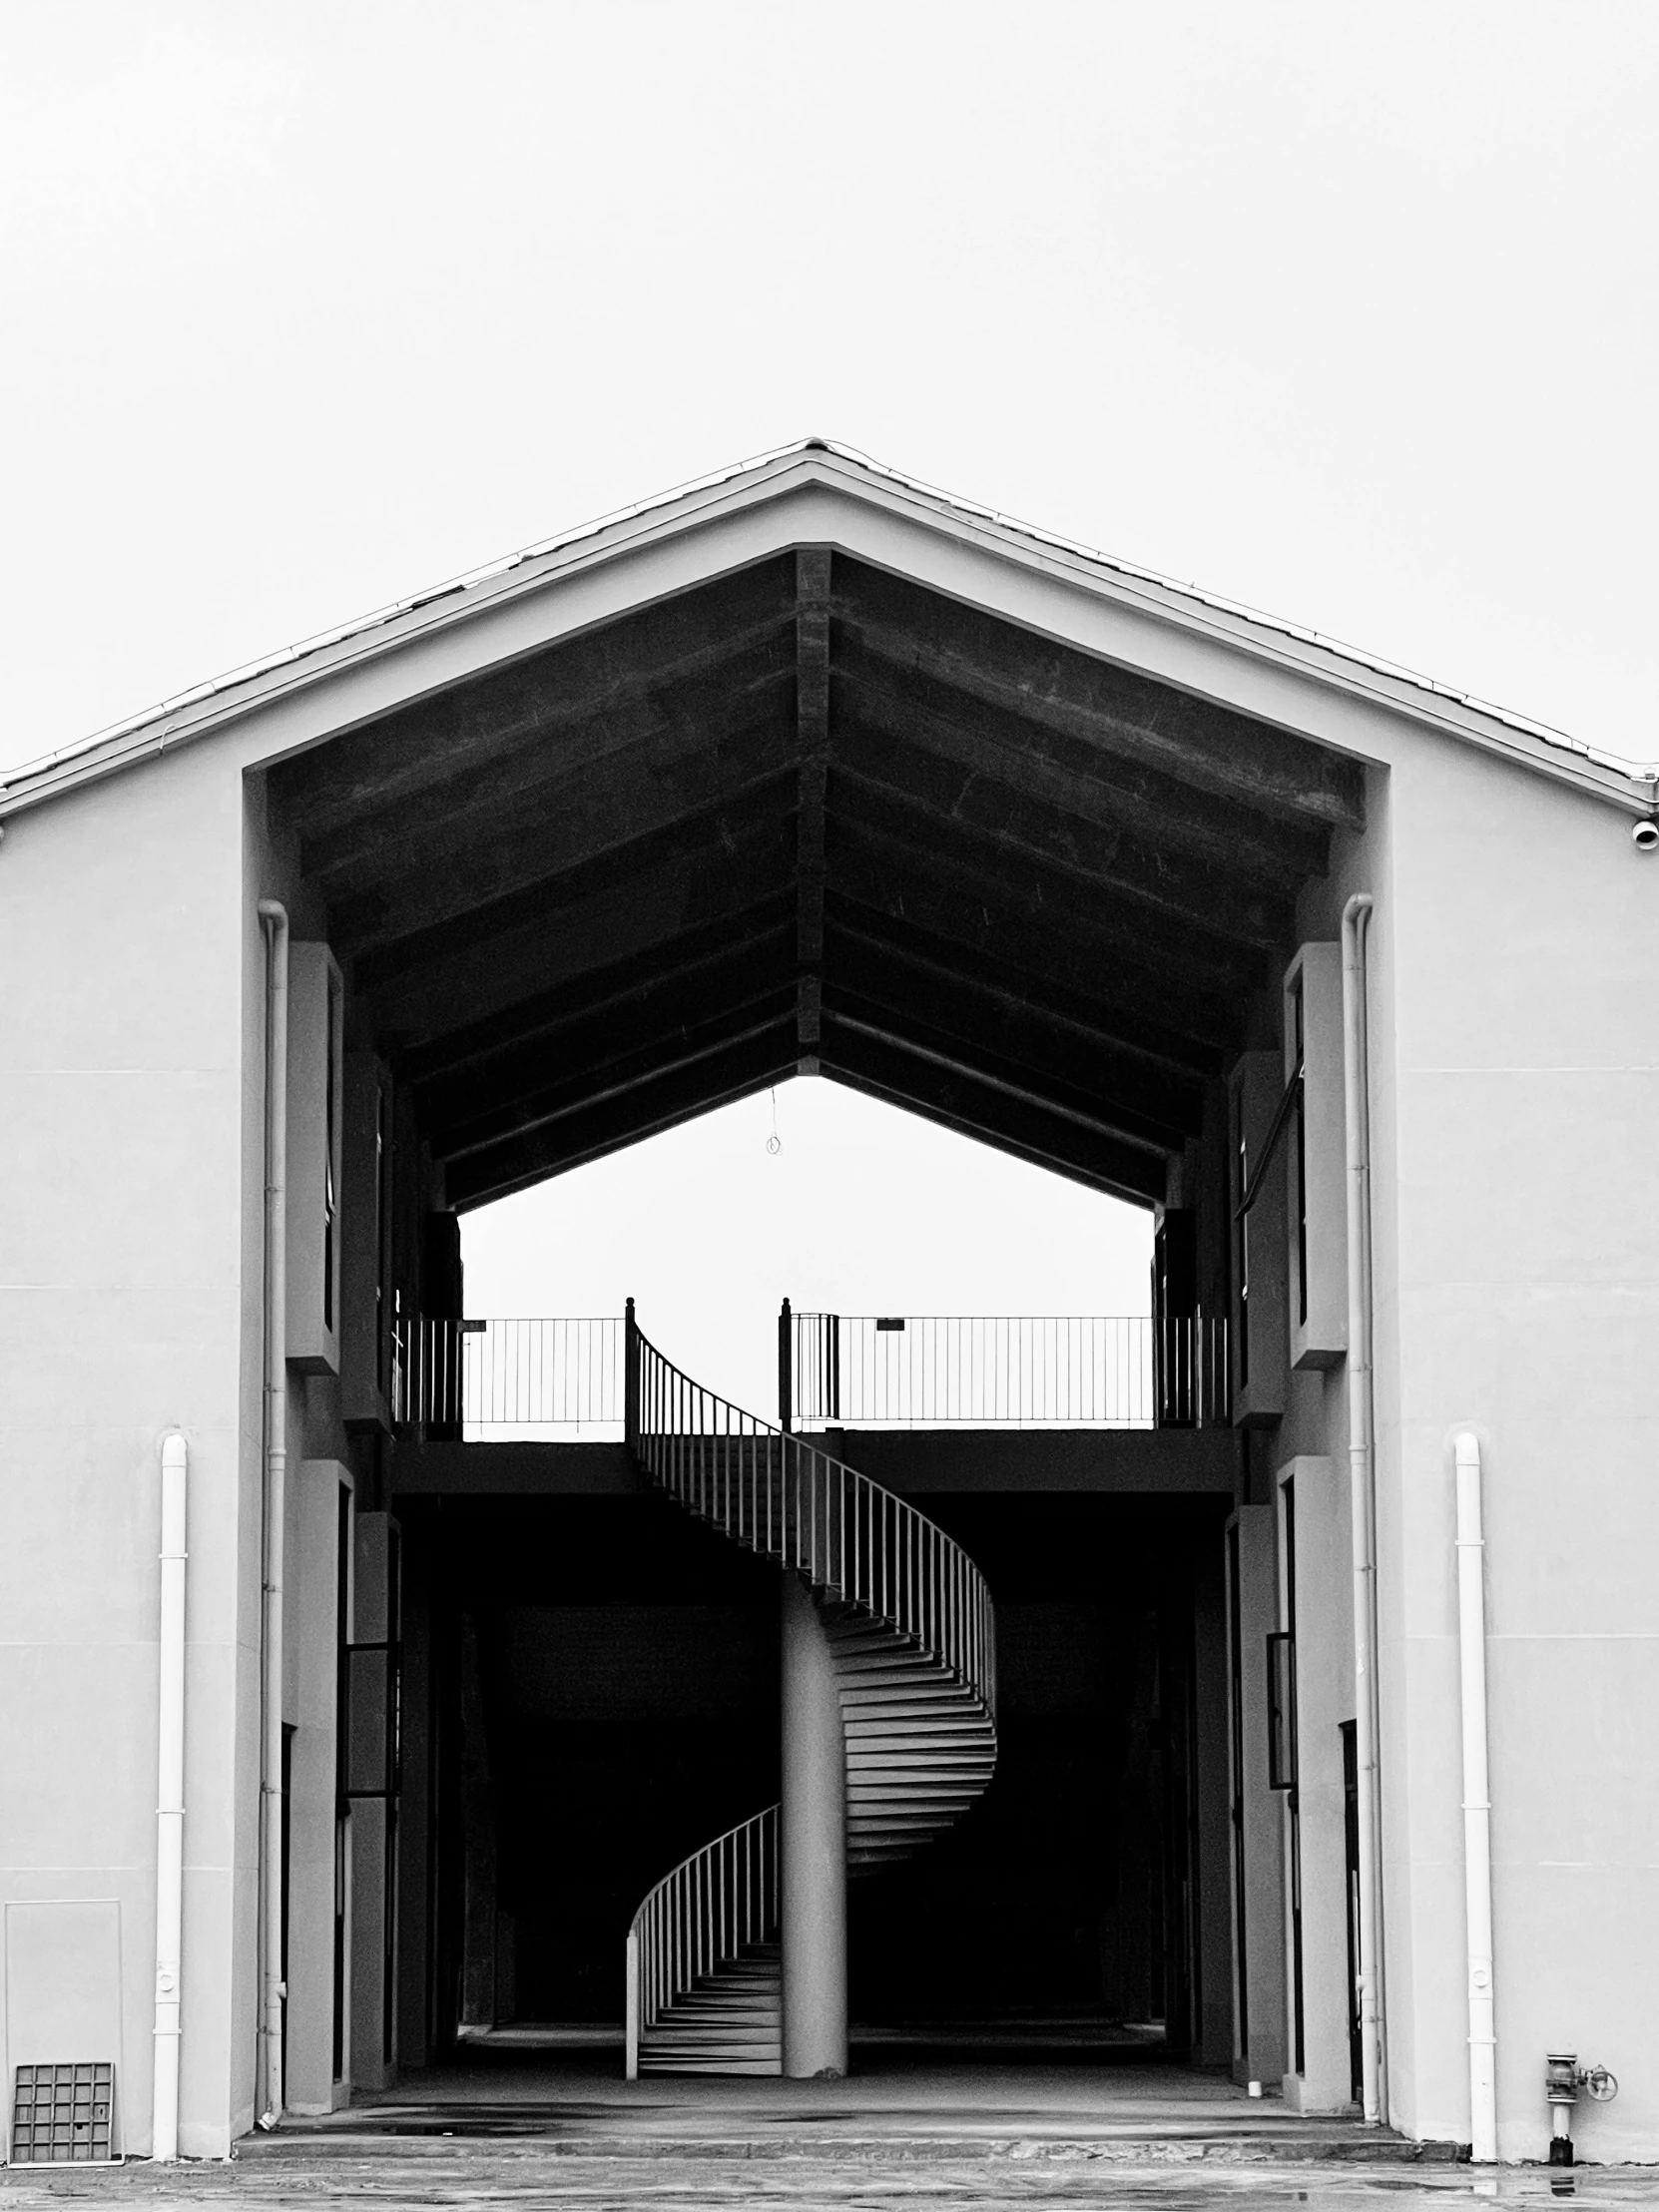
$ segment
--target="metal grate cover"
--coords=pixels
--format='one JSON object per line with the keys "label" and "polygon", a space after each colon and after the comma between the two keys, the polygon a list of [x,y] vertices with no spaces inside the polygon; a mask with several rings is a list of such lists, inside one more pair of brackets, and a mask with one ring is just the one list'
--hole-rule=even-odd
{"label": "metal grate cover", "polygon": [[113,2065],[105,2062],[59,2062],[16,2066],[9,2163],[13,2165],[40,2165],[63,2162],[112,2163]]}

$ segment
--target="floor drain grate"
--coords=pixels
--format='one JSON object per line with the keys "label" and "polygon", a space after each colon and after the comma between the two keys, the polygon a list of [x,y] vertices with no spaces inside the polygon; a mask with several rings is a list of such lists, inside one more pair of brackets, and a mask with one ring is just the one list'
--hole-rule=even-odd
{"label": "floor drain grate", "polygon": [[20,2064],[16,2067],[9,2163],[15,2166],[61,2163],[112,2163],[113,2065],[101,2062],[60,2062],[41,2064]]}

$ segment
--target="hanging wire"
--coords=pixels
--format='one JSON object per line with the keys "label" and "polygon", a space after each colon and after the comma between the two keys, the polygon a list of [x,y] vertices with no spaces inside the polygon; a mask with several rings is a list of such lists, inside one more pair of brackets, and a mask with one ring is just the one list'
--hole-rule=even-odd
{"label": "hanging wire", "polygon": [[782,1143],[778,1132],[777,1119],[776,1090],[770,1092],[772,1108],[772,1131],[767,1141],[767,1150],[769,1155],[776,1156],[781,1153]]}

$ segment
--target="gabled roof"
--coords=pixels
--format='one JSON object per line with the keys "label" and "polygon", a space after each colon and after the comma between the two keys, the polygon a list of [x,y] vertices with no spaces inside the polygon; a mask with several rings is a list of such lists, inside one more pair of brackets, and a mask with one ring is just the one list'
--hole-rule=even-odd
{"label": "gabled roof", "polygon": [[206,682],[84,740],[0,776],[0,818],[198,739],[306,686],[314,685],[643,544],[700,526],[718,512],[780,496],[811,480],[894,508],[1012,562],[1055,574],[1178,628],[1374,703],[1639,813],[1653,807],[1659,769],[1637,769],[1549,728],[1314,632],[1045,532],[916,481],[830,440],[809,438],[718,472],[559,535]]}

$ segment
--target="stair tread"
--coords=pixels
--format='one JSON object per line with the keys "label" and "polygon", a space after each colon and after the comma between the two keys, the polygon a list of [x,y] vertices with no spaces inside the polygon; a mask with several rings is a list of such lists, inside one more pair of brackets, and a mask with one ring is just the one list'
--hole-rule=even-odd
{"label": "stair tread", "polygon": [[[910,1553],[893,1559],[890,1578],[880,1569],[877,1531],[896,1526],[886,1507],[840,1521],[846,1544],[832,1544],[809,1575],[829,1639],[845,1744],[847,1864],[860,1872],[911,1857],[973,1805],[995,1769],[996,1737],[989,1690],[966,1678],[963,1669],[989,1663],[989,1649],[955,1663],[928,1645],[927,1630],[904,1626],[877,1601],[900,1605],[915,1590]],[[664,1429],[647,1440],[647,1453],[674,1464],[655,1473],[641,1454],[652,1481],[706,1525],[748,1551],[782,1564],[804,1530],[790,1468],[799,1449],[773,1431],[685,1437]],[[775,2075],[781,2074],[782,1976],[779,1944],[751,1944],[675,1994],[639,2039],[640,2072]],[[862,1599],[830,1575],[831,1566],[856,1586],[869,1577]]]}

